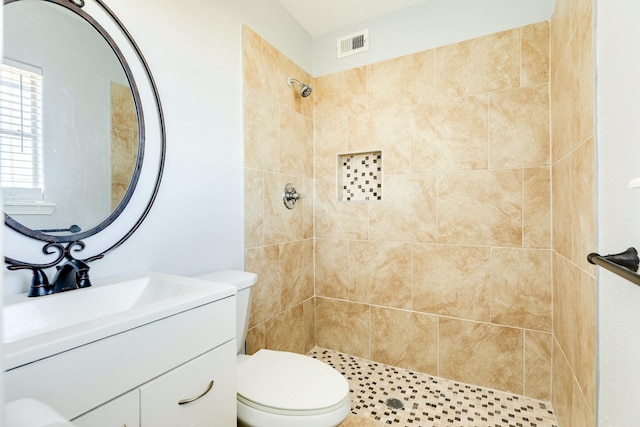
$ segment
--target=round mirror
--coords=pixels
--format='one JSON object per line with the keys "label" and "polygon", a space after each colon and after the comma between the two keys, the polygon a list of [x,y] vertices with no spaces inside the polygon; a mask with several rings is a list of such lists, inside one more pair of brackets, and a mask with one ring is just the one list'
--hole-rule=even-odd
{"label": "round mirror", "polygon": [[[19,235],[54,243],[83,241],[96,253],[101,254],[119,245],[141,224],[155,198],[162,173],[165,143],[163,118],[156,88],[146,63],[136,44],[114,14],[99,0],[77,1],[61,0],[4,0],[4,53],[0,94],[0,182],[4,196],[5,224]],[[21,258],[33,251],[20,242]],[[14,245],[6,244],[7,253],[13,255]],[[101,234],[108,226],[110,232]]]}

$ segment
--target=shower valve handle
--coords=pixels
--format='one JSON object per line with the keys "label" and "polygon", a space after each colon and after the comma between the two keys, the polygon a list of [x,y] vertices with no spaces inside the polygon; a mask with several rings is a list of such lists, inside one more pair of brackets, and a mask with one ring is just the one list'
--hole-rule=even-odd
{"label": "shower valve handle", "polygon": [[293,193],[289,194],[289,197],[295,199],[302,199],[306,198],[306,195],[304,194]]}
{"label": "shower valve handle", "polygon": [[291,183],[285,185],[283,197],[283,201],[285,206],[289,209],[294,209],[296,202],[300,199],[306,198],[306,195],[298,193],[295,189]]}

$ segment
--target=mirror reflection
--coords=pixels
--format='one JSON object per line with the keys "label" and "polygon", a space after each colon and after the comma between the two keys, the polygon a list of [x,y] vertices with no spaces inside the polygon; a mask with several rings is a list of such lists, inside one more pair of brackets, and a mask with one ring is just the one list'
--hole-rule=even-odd
{"label": "mirror reflection", "polygon": [[91,24],[75,13],[57,4],[39,0],[23,0],[10,3],[4,7],[4,27],[5,35],[0,112],[1,183],[5,197],[4,212],[26,227],[54,235],[67,235],[91,229],[100,224],[117,208],[131,182],[137,159],[139,134],[136,108],[126,74],[116,54],[107,42]]}

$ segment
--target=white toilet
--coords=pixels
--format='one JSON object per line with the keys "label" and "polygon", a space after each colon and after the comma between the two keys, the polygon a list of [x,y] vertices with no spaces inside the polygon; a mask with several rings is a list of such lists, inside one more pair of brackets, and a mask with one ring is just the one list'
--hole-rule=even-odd
{"label": "white toilet", "polygon": [[238,345],[237,390],[238,426],[261,427],[335,427],[342,423],[349,414],[351,406],[348,382],[340,373],[328,365],[310,357],[295,353],[267,350],[261,350],[250,356],[242,354],[247,331],[251,297],[251,288],[257,281],[257,274],[234,270],[225,270],[199,276],[197,278],[237,286],[237,328],[236,332]]}

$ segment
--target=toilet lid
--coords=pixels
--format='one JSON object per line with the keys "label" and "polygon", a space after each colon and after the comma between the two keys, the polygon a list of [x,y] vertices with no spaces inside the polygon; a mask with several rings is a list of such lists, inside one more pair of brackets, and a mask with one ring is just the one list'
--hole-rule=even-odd
{"label": "toilet lid", "polygon": [[349,386],[347,380],[337,371],[330,366],[313,358],[294,353],[268,350],[263,349],[239,364],[238,369],[238,397],[248,405],[270,408],[274,410],[295,411],[315,411],[336,406],[342,404],[349,393]]}

